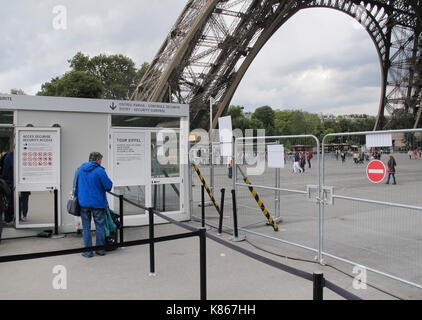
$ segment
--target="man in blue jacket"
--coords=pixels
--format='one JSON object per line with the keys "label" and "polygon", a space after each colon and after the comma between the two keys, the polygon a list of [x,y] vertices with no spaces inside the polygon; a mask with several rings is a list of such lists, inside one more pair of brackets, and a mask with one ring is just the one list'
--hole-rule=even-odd
{"label": "man in blue jacket", "polygon": [[[93,215],[96,231],[96,246],[105,246],[105,233],[104,226],[106,209],[108,205],[106,195],[106,191],[110,191],[112,188],[112,182],[107,175],[104,168],[100,165],[103,157],[99,152],[91,152],[88,162],[82,164],[78,171],[78,178],[76,188],[76,192],[81,210],[81,216],[83,231],[84,247],[92,247],[91,228],[91,218]],[[93,256],[93,251],[82,253],[82,256],[89,258]],[[105,254],[104,250],[99,250],[95,252],[101,256]]]}

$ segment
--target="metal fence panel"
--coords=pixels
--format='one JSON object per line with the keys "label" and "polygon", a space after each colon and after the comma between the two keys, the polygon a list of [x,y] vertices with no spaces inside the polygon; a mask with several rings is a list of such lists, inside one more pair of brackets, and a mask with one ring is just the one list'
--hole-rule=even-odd
{"label": "metal fence panel", "polygon": [[[362,153],[367,134],[419,134],[422,142],[422,129],[378,132],[366,132],[331,134],[324,137],[321,147],[317,138],[309,135],[301,136],[261,137],[257,140],[252,138],[236,138],[234,146],[235,159],[231,178],[229,171],[228,160],[218,156],[219,143],[213,145],[214,164],[210,166],[209,161],[195,162],[219,205],[220,203],[220,190],[225,187],[226,193],[223,228],[233,231],[231,188],[236,190],[238,218],[238,225],[241,232],[258,235],[316,252],[319,263],[331,258],[362,267],[388,277],[422,288],[422,156],[422,152],[418,153],[416,159],[405,152],[403,147],[384,148],[380,160],[386,165],[390,154],[397,160],[396,185],[385,184],[387,177],[380,183],[373,183],[368,180],[366,169],[374,154]],[[201,181],[192,165],[191,207],[192,217],[201,219]],[[268,147],[276,144],[285,146],[285,167],[280,169],[268,167]],[[311,168],[306,164],[304,173],[295,172],[293,150],[312,151]],[[208,224],[218,226],[219,214],[206,195],[205,217]],[[258,165],[252,159],[261,159],[266,164],[258,174],[250,172]],[[343,162],[340,153],[336,155],[334,148],[348,149]],[[353,155],[357,151],[364,155],[354,160]],[[278,231],[269,222],[269,215],[276,224]],[[208,144],[202,147],[208,149]]]}
{"label": "metal fence panel", "polygon": [[[422,159],[409,159],[407,153],[397,152],[397,148],[375,148],[382,152],[379,159],[387,166],[390,155],[394,157],[397,164],[396,169],[397,184],[393,185],[393,179],[387,184],[387,175],[380,183],[372,183],[367,176],[367,166],[373,159],[373,154],[369,154],[361,160],[354,161],[352,152],[347,153],[345,159],[337,158],[335,152],[329,152],[325,147],[329,145],[353,145],[353,141],[365,140],[365,135],[370,133],[354,133],[334,134],[326,136],[323,141],[323,184],[333,188],[332,205],[324,205],[323,254],[329,257],[337,258],[356,265],[360,265],[368,269],[414,285],[422,287],[422,244],[421,240],[422,232]],[[365,150],[364,143],[354,150],[363,153],[376,150]],[[422,130],[405,130],[403,131],[386,131],[382,133],[418,132]]]}
{"label": "metal fence panel", "polygon": [[[319,212],[314,199],[307,199],[307,192],[308,186],[315,186],[315,192],[318,192],[319,168],[318,163],[319,143],[315,136],[281,136],[255,140],[250,138],[236,138],[236,192],[238,207],[239,228],[246,232],[251,231],[277,238],[281,241],[318,252],[319,247]],[[268,163],[268,148],[272,145],[283,145],[285,153],[284,168],[269,168]],[[263,170],[257,174],[247,172],[257,167],[257,163],[248,163],[246,157],[242,157],[242,147],[244,154],[248,154],[248,147],[252,144],[250,150],[254,150],[252,157],[259,157],[265,164]],[[294,168],[294,152],[307,154],[308,152],[313,155],[309,162],[305,159],[304,169]],[[277,224],[278,232],[271,226],[257,203],[259,198],[267,209],[269,214]],[[257,198],[252,194],[248,185],[245,181],[245,176],[258,196]],[[259,148],[259,143],[265,143],[263,148]]]}

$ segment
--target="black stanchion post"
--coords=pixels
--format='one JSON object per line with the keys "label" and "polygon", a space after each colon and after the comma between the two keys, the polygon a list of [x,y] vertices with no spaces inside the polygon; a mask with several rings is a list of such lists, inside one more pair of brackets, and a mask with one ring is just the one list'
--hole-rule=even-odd
{"label": "black stanchion post", "polygon": [[324,277],[322,272],[314,272],[313,275],[313,300],[323,300],[323,295],[324,281]]}
{"label": "black stanchion post", "polygon": [[124,210],[123,208],[124,204],[123,199],[123,195],[119,195],[119,206],[120,224],[120,236],[119,234],[120,245],[123,245],[124,239],[124,230],[123,232],[124,225],[124,221],[123,223],[124,217]]}
{"label": "black stanchion post", "polygon": [[154,243],[154,211],[153,207],[148,209],[149,215],[149,230],[150,250],[150,276],[155,276],[155,262]]}
{"label": "black stanchion post", "polygon": [[53,189],[54,197],[54,232],[51,236],[52,239],[64,238],[66,236],[63,234],[59,234],[59,221],[58,223],[59,218],[59,214],[58,197],[58,191],[59,190],[51,188]]}
{"label": "black stanchion post", "polygon": [[233,207],[233,214],[234,232],[234,237],[236,238],[238,237],[238,233],[237,216],[237,206],[236,199],[235,190],[232,189],[232,193]]}
{"label": "black stanchion post", "polygon": [[52,235],[51,236],[52,239],[56,239],[63,238],[66,236],[63,234],[59,234],[59,190],[52,188],[50,189],[53,189],[54,197],[54,231]]}
{"label": "black stanchion post", "polygon": [[202,227],[199,231],[200,245],[200,300],[207,300],[207,291],[206,270],[206,229]]}
{"label": "black stanchion post", "polygon": [[166,209],[166,195],[165,186],[167,185],[163,184],[162,187],[163,188],[162,195],[162,199],[163,203],[162,208],[162,212],[165,212],[166,211],[165,207]]}
{"label": "black stanchion post", "polygon": [[220,212],[219,223],[218,234],[222,234],[223,215],[224,210],[224,206],[225,190],[223,187],[221,190],[221,199]]}
{"label": "black stanchion post", "polygon": [[234,234],[231,240],[235,242],[239,242],[245,240],[245,236],[240,236],[239,238],[238,230],[237,211],[237,204],[235,190],[233,189],[230,191],[232,192],[233,210],[233,224]]}
{"label": "black stanchion post", "polygon": [[204,185],[201,185],[201,212],[202,224],[202,228],[205,228],[205,196],[204,198],[205,189]]}
{"label": "black stanchion post", "polygon": [[57,237],[58,233],[58,190],[56,189],[54,189],[54,226],[54,233]]}

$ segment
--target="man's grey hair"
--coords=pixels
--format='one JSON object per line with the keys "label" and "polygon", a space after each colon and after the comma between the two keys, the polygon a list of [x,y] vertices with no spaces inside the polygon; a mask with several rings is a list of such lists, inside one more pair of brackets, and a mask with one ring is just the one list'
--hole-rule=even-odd
{"label": "man's grey hair", "polygon": [[89,161],[95,161],[100,160],[104,157],[103,156],[101,153],[97,152],[91,152],[89,156]]}

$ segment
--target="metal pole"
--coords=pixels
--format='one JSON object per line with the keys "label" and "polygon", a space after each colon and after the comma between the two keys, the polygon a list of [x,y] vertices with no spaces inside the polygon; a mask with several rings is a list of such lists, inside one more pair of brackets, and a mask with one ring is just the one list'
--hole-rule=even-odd
{"label": "metal pole", "polygon": [[238,233],[237,216],[237,208],[236,199],[235,190],[232,190],[232,194],[233,208],[233,214],[234,232],[234,238],[236,238],[238,237]]}
{"label": "metal pole", "polygon": [[214,101],[212,100],[214,100],[211,96],[210,99],[210,125],[209,136],[210,156],[210,189],[213,193],[214,191],[214,177],[213,158],[213,154],[212,127],[213,118],[212,105]]}
{"label": "metal pole", "polygon": [[202,227],[199,231],[200,245],[200,299],[203,300],[207,300],[207,291],[206,270],[206,229]]}
{"label": "metal pole", "polygon": [[202,228],[206,227],[205,226],[205,199],[204,195],[205,191],[205,188],[203,184],[201,184],[201,210],[202,224]]}
{"label": "metal pole", "polygon": [[236,140],[237,139],[233,138],[232,145],[232,165],[233,163],[232,170],[232,189],[235,190],[236,190],[236,179],[237,179],[236,175],[237,171],[236,164],[236,149],[237,151],[236,144]]}
{"label": "metal pole", "polygon": [[162,211],[165,212],[166,205],[165,204],[166,199],[165,194],[165,184],[162,185],[163,189],[163,193],[162,191],[163,195],[163,200],[162,198],[163,203],[162,207]]}
{"label": "metal pole", "polygon": [[123,230],[124,224],[124,214],[123,210],[124,204],[123,199],[123,195],[119,195],[119,206],[120,224],[120,237],[119,235],[120,244],[122,247],[124,240],[124,234]]}
{"label": "metal pole", "polygon": [[154,241],[154,211],[153,207],[148,209],[149,217],[149,230],[150,250],[150,271],[149,275],[151,276],[155,276],[155,260]]}
{"label": "metal pole", "polygon": [[222,233],[223,216],[224,208],[224,207],[225,189],[221,189],[221,194],[220,211],[219,226],[218,230],[218,234],[221,235]]}
{"label": "metal pole", "polygon": [[313,300],[323,300],[323,295],[324,281],[324,277],[322,272],[314,272],[313,275]]}
{"label": "metal pole", "polygon": [[246,237],[242,235],[243,236],[239,237],[238,232],[237,212],[237,208],[235,190],[231,190],[232,194],[233,208],[233,227],[234,235],[230,240],[237,242],[244,241]]}
{"label": "metal pole", "polygon": [[59,213],[58,194],[58,190],[54,188],[53,192],[54,194],[54,232],[51,236],[52,239],[56,239],[63,238],[66,236],[63,234],[59,234]]}
{"label": "metal pole", "polygon": [[153,206],[156,210],[157,206],[157,186],[155,183],[154,188],[154,197]]}
{"label": "metal pole", "polygon": [[54,226],[54,233],[57,237],[58,233],[58,190],[56,189],[54,189]]}

